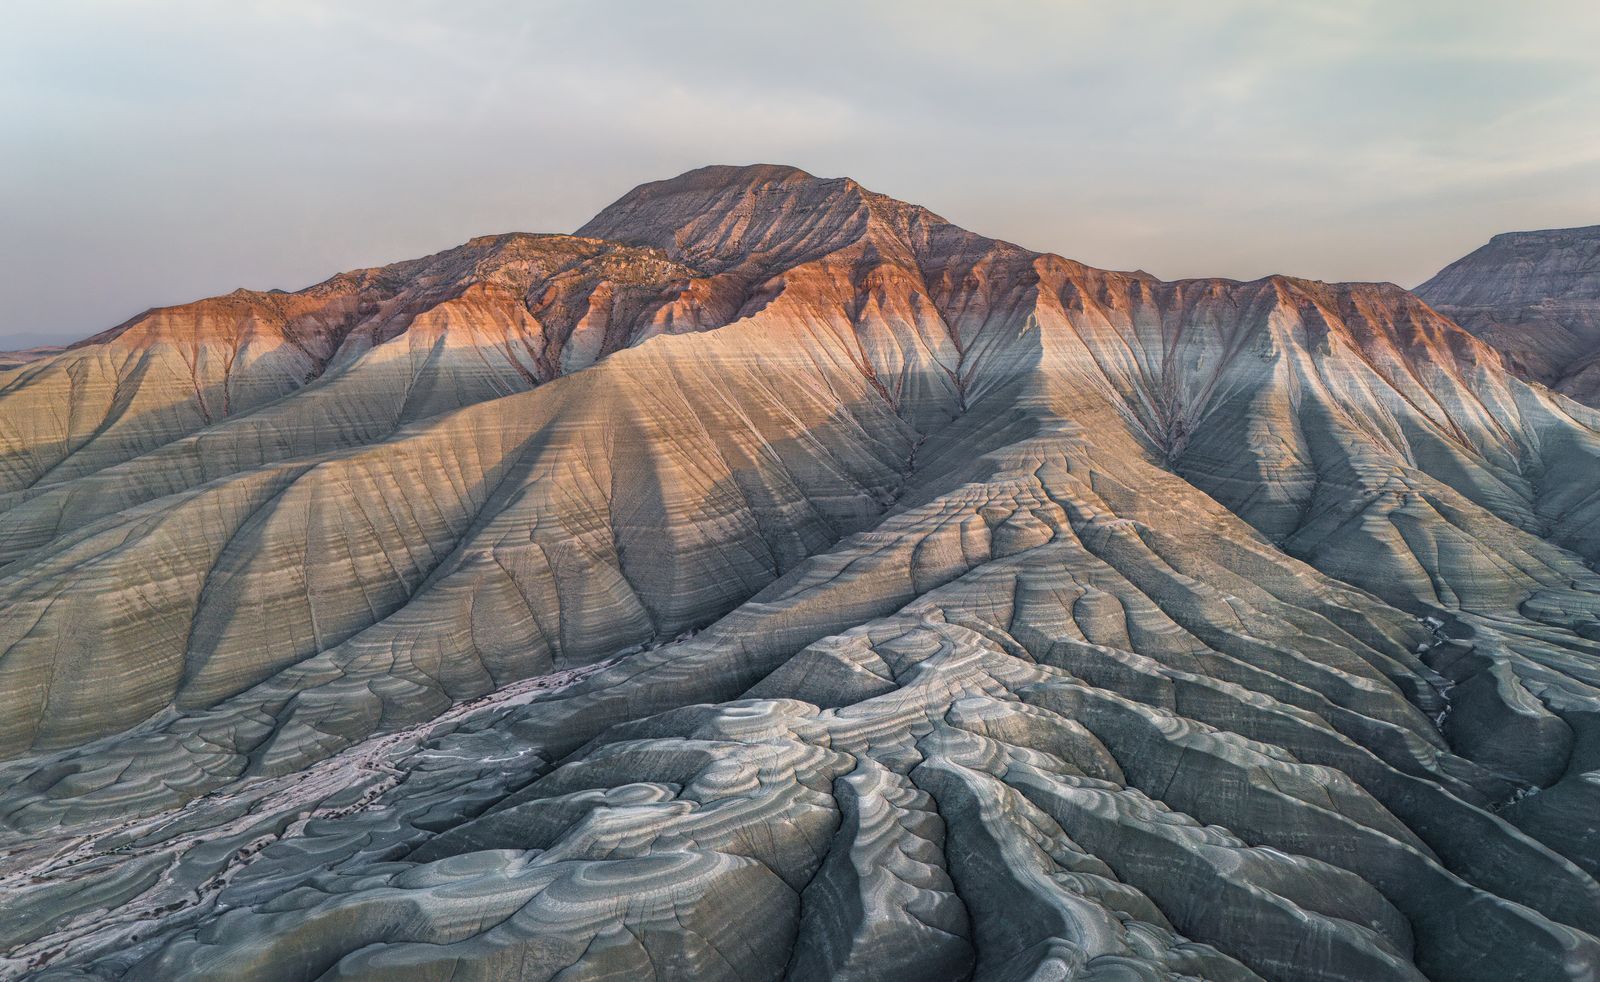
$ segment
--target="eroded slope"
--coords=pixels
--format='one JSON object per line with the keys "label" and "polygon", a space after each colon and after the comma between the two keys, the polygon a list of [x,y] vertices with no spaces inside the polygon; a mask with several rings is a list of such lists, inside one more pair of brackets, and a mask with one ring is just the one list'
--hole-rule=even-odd
{"label": "eroded slope", "polygon": [[1417,288],[1417,293],[1470,331],[1507,354],[1515,370],[1589,405],[1600,405],[1600,226],[1510,233],[1494,236],[1488,244],[1451,264]]}
{"label": "eroded slope", "polygon": [[[131,459],[77,480],[128,483],[130,497],[19,549],[1,582],[11,761],[0,766],[10,967],[67,977],[766,978],[1587,978],[1600,963],[1595,724],[1600,583],[1595,577],[1598,417],[1504,372],[1496,353],[1398,288],[1289,280],[1156,282],[986,240],[851,183],[761,167],[713,168],[635,190],[584,228],[580,248],[639,251],[700,309],[692,331],[642,330],[577,374],[335,445],[270,444],[248,414],[198,431],[193,473]],[[614,658],[589,676],[531,695],[517,680]],[[262,410],[290,415],[336,381],[327,378]]]}

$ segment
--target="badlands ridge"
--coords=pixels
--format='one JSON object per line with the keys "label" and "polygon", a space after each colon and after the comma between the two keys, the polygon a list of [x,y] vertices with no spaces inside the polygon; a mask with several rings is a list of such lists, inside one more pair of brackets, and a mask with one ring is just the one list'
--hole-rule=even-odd
{"label": "badlands ridge", "polygon": [[1451,266],[1416,296],[1392,285],[1184,280],[1105,271],[979,236],[851,182],[759,165],[707,168],[633,190],[573,235],[493,235],[415,262],[343,274],[298,293],[247,291],[162,310],[0,373],[0,973],[56,979],[696,979],[1475,980],[1594,978],[1600,950],[1600,414],[1539,385],[1592,395],[1552,341],[1509,350],[1504,309],[1555,296],[1540,272],[1480,297],[1488,276]]}

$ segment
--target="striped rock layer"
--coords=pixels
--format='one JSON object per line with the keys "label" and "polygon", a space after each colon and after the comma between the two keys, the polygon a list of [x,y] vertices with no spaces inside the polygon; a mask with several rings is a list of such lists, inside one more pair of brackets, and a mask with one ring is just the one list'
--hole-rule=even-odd
{"label": "striped rock layer", "polygon": [[1286,279],[1177,281],[1101,270],[982,237],[848,181],[764,166],[705,169],[633,190],[573,236],[497,235],[415,262],[345,274],[298,293],[240,293],[149,314],[0,377],[0,973],[59,979],[697,979],[1474,980],[1594,978],[1600,962],[1600,438],[1600,415],[1510,374],[1496,351],[1399,287]]}

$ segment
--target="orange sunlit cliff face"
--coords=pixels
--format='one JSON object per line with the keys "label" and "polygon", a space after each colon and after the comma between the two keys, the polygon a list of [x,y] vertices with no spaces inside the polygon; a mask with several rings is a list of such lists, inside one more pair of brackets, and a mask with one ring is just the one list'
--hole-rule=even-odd
{"label": "orange sunlit cliff face", "polygon": [[[1599,749],[1591,737],[1600,700],[1600,413],[1553,391],[1535,354],[1460,313],[1493,305],[1456,290],[1448,269],[1419,297],[1391,284],[1163,279],[1095,268],[979,235],[854,183],[767,165],[704,168],[634,189],[571,235],[490,235],[423,259],[341,274],[298,293],[248,291],[149,312],[69,347],[0,367],[0,971],[147,978],[1457,979],[1578,978],[1600,966]],[[1502,307],[1541,305],[1542,280],[1504,273],[1533,292],[1499,293]]]}

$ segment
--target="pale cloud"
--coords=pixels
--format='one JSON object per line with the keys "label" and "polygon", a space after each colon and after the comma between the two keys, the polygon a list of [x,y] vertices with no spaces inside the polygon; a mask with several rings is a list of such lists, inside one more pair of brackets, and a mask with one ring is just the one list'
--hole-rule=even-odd
{"label": "pale cloud", "polygon": [[1294,0],[999,0],[981,5],[943,0],[770,4],[709,0],[668,3],[368,0],[119,0],[13,0],[0,52],[0,342],[88,335],[144,308],[247,285],[297,287],[343,268],[419,255],[488,231],[569,231],[630,186],[710,162],[784,161],[919,202],[973,229],[1103,265],[1173,276],[1290,274],[1415,282],[1500,230],[1600,222],[1600,10],[1587,0]]}

